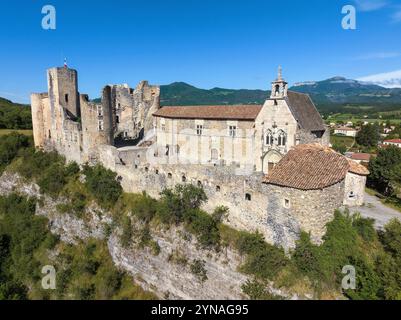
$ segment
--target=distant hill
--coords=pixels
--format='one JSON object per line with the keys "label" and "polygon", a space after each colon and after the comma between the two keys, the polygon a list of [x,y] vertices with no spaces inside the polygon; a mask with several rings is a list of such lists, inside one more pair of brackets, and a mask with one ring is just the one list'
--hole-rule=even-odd
{"label": "distant hill", "polygon": [[21,104],[15,103],[11,101],[0,97],[0,129],[32,129],[31,112],[30,106]]}
{"label": "distant hill", "polygon": [[[401,88],[389,89],[376,85],[355,80],[347,79],[343,77],[335,77],[321,81],[313,81],[298,83],[291,87],[290,90],[308,94],[311,96],[318,109],[323,113],[335,112],[358,113],[368,109],[372,112],[396,110],[401,108]],[[255,90],[214,88],[209,90],[200,89],[183,82],[176,82],[171,84],[161,86],[161,105],[197,105],[220,104],[262,104],[271,93],[267,90]]]}
{"label": "distant hill", "polygon": [[299,83],[294,85],[291,90],[309,94],[317,104],[325,103],[354,104],[369,103],[367,104],[401,103],[401,88],[388,89],[380,86],[355,80],[347,79],[343,77],[334,77],[323,81]]}
{"label": "distant hill", "polygon": [[220,104],[224,105],[239,104],[259,104],[265,101],[266,97],[270,94],[268,91],[260,90],[251,90],[241,89],[237,90],[233,89],[215,88],[209,90],[201,89],[195,87],[183,82],[176,82],[169,85],[163,85],[160,87],[161,91],[161,105],[197,105]]}

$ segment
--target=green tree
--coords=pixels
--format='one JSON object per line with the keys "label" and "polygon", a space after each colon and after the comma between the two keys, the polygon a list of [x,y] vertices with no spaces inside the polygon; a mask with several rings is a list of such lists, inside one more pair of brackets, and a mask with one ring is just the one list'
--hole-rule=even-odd
{"label": "green tree", "polygon": [[396,189],[397,184],[401,184],[401,149],[394,146],[390,146],[380,150],[377,157],[371,160],[369,164],[369,168],[370,174],[368,177],[368,184],[380,192],[391,197]]}
{"label": "green tree", "polygon": [[356,136],[356,140],[358,144],[363,145],[361,146],[372,147],[377,146],[379,139],[380,139],[379,128],[377,124],[368,124],[364,126],[363,126]]}

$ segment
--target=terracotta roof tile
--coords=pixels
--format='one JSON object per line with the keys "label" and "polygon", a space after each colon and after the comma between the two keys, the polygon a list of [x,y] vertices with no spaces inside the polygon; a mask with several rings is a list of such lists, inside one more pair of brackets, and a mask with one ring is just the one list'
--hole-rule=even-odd
{"label": "terracotta roof tile", "polygon": [[348,159],[350,167],[349,170],[349,172],[360,175],[369,175],[370,172],[369,171],[366,167],[350,159]]}
{"label": "terracotta roof tile", "polygon": [[327,147],[316,144],[309,144],[307,145],[300,145],[289,151],[284,157],[269,174],[264,177],[264,182],[270,184],[294,188],[304,190],[314,190],[321,189],[336,184],[344,179],[350,167],[347,159],[342,155]]}
{"label": "terracotta roof tile", "polygon": [[166,106],[161,108],[152,116],[169,118],[194,119],[215,119],[238,120],[255,120],[262,108],[262,105],[214,105],[212,106]]}
{"label": "terracotta roof tile", "polygon": [[351,159],[353,160],[366,161],[370,161],[371,155],[372,154],[364,153],[354,153],[351,155]]}

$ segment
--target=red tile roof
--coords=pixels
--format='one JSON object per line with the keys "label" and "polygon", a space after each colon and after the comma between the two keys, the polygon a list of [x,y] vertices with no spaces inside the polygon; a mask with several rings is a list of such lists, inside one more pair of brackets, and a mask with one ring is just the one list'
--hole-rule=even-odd
{"label": "red tile roof", "polygon": [[316,190],[325,188],[335,184],[345,179],[347,172],[350,171],[357,174],[366,175],[369,173],[366,168],[329,148],[318,144],[309,144],[305,145],[300,145],[290,150],[269,174],[265,176],[264,181],[265,183],[304,190]]}
{"label": "red tile roof", "polygon": [[354,153],[351,155],[351,159],[361,161],[370,161],[370,159],[372,155],[367,153]]}
{"label": "red tile roof", "polygon": [[348,159],[349,165],[350,165],[349,172],[359,175],[369,175],[369,171],[367,168],[360,164],[350,159]]}
{"label": "red tile roof", "polygon": [[262,108],[262,105],[215,105],[211,106],[166,106],[161,108],[152,115],[158,117],[181,119],[214,119],[237,120],[255,120]]}
{"label": "red tile roof", "polygon": [[384,142],[390,143],[394,143],[401,144],[401,139],[391,139],[389,140],[384,140]]}

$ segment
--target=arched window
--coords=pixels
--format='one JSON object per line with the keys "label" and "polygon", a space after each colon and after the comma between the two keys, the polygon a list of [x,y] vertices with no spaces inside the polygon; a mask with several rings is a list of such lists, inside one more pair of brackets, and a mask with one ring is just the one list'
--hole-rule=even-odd
{"label": "arched window", "polygon": [[278,135],[278,145],[281,146],[285,146],[287,141],[286,140],[286,135],[284,131],[280,130],[279,134]]}
{"label": "arched window", "polygon": [[280,93],[280,85],[277,84],[275,87],[275,94],[277,97]]}
{"label": "arched window", "polygon": [[265,141],[266,145],[273,145],[273,135],[271,131],[269,130],[268,130],[265,137]]}

